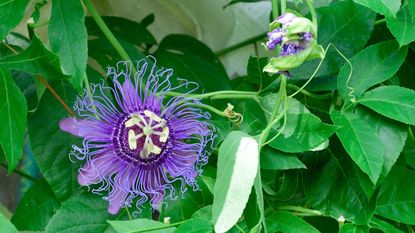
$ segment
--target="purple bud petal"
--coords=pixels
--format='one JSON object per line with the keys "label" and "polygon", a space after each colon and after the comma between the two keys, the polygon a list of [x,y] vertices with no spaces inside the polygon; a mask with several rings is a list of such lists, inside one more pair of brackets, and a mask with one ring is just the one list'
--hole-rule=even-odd
{"label": "purple bud petal", "polygon": [[296,18],[297,18],[297,16],[291,13],[286,13],[281,15],[275,20],[280,23],[284,26],[289,23]]}

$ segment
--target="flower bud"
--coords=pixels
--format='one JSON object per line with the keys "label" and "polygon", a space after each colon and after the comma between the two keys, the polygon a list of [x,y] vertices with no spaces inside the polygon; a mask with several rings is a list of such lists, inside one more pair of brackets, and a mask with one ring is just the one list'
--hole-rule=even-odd
{"label": "flower bud", "polygon": [[302,64],[304,61],[324,57],[324,50],[316,41],[317,32],[316,27],[308,18],[300,17],[292,13],[285,13],[280,16],[270,24],[270,32],[267,33],[268,37],[268,40],[265,45],[267,50],[276,52],[277,56],[272,57],[269,63],[264,67],[264,71],[271,73],[281,73],[282,71],[286,72]]}

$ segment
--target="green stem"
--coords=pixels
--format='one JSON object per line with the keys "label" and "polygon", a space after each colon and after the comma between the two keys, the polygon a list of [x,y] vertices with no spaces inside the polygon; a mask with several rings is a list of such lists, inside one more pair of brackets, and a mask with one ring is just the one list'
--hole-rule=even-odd
{"label": "green stem", "polygon": [[223,49],[216,52],[214,53],[218,56],[220,56],[238,49],[250,44],[254,43],[265,38],[268,35],[265,33],[263,33],[259,35],[251,38],[249,38],[243,41],[229,47]]}
{"label": "green stem", "polygon": [[197,105],[197,107],[203,108],[208,110],[220,116],[225,117],[226,117],[226,116],[223,111],[217,109],[212,106],[204,104],[202,105]]}
{"label": "green stem", "polygon": [[[22,177],[32,181],[34,182],[38,181],[38,179],[24,172],[17,169],[14,169],[13,172]],[[2,162],[1,161],[0,165],[7,169],[8,169],[8,165]]]}
{"label": "green stem", "polygon": [[[279,120],[280,116],[277,116],[278,112],[280,108],[281,102],[284,97],[286,98],[286,78],[283,74],[280,77],[280,82],[279,97],[271,115],[269,122],[265,129],[262,132],[259,137],[259,143],[260,147],[262,147],[264,142],[266,141],[271,130],[274,124]],[[283,112],[279,115],[284,114],[284,110]],[[276,122],[274,121],[277,120]]]}
{"label": "green stem", "polygon": [[316,31],[317,34],[317,17],[316,12],[311,0],[306,0],[307,5],[309,9],[312,19],[312,21],[315,27]]}
{"label": "green stem", "polygon": [[114,48],[123,60],[130,61],[131,61],[130,57],[119,42],[103,20],[100,15],[91,1],[92,0],[83,0],[84,3],[89,12],[96,23],[110,43]]}
{"label": "green stem", "polygon": [[376,20],[374,23],[374,25],[378,25],[386,22],[386,18],[382,18],[384,19]]}
{"label": "green stem", "polygon": [[[259,95],[258,94],[257,92],[245,91],[218,91],[214,92],[211,92],[203,94],[190,94],[186,95],[186,96],[194,98],[203,99],[222,99],[235,98],[244,99],[251,98],[255,98]],[[169,92],[165,95],[174,97],[175,96],[180,96],[184,95],[183,93],[175,92]]]}
{"label": "green stem", "polygon": [[131,215],[127,206],[126,205],[125,209],[127,213],[129,220],[132,221],[133,220]]}
{"label": "green stem", "polygon": [[272,4],[272,13],[273,19],[275,19],[279,16],[278,1],[279,0],[271,0]]}
{"label": "green stem", "polygon": [[168,228],[177,226],[182,224],[188,221],[189,220],[186,220],[179,222],[171,224],[170,224],[163,226],[159,227],[149,228],[142,230],[132,232],[132,233],[136,233],[147,232],[159,230]]}
{"label": "green stem", "polygon": [[287,87],[294,90],[298,91],[298,90],[303,94],[312,98],[321,100],[330,99],[333,95],[334,94],[330,93],[322,95],[318,95],[305,90],[293,84],[288,84]]}
{"label": "green stem", "polygon": [[300,213],[305,213],[310,214],[314,216],[322,216],[323,214],[319,211],[297,206],[281,206],[276,209],[281,210],[285,210],[292,211]]}
{"label": "green stem", "polygon": [[285,13],[286,11],[286,0],[281,0],[281,15]]}
{"label": "green stem", "polygon": [[[84,81],[85,88],[87,91],[88,95],[91,102],[92,103],[94,103],[93,100],[92,93],[91,91],[89,82],[88,77],[86,73],[84,73],[84,79],[83,77]],[[96,113],[97,111],[97,110],[95,106],[95,104],[92,104],[92,108],[93,108]],[[96,114],[93,115],[97,118],[95,119],[100,119],[100,117]]]}

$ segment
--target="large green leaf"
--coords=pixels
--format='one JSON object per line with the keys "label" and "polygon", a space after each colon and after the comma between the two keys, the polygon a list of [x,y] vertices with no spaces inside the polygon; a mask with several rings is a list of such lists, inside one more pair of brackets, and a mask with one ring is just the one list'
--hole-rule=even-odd
{"label": "large green leaf", "polygon": [[2,19],[2,23],[0,25],[0,41],[2,41],[10,31],[11,30],[18,25],[18,24],[22,19],[24,15],[24,13],[29,2],[29,0],[0,0],[0,18]]}
{"label": "large green leaf", "polygon": [[[69,197],[72,193],[77,192],[78,186],[76,179],[76,175],[78,166],[70,161],[69,154],[72,149],[72,145],[81,141],[70,134],[64,132],[59,129],[59,121],[69,115],[56,98],[47,90],[43,96],[35,113],[29,116],[29,133],[31,145],[35,160],[42,174],[53,190],[57,198],[61,201]],[[49,84],[68,106],[72,106],[76,96],[75,90],[71,87],[69,83],[62,81],[56,81]]]}
{"label": "large green leaf", "polygon": [[395,221],[413,225],[415,222],[415,215],[413,214],[415,211],[415,199],[413,198],[415,194],[415,184],[413,181],[415,178],[415,172],[401,167],[397,167],[392,170],[387,178],[382,185],[380,189],[379,195],[377,201],[376,213],[384,217],[391,219]]}
{"label": "large green leaf", "polygon": [[110,215],[107,211],[108,202],[104,201],[101,196],[89,193],[80,193],[73,196],[62,204],[47,226],[45,233],[71,233],[75,232],[79,233],[104,232],[109,226],[107,220],[111,220],[116,217]]}
{"label": "large green leaf", "polygon": [[344,224],[339,231],[339,233],[368,233],[369,231],[368,227],[364,226],[359,226],[352,224]]}
{"label": "large green leaf", "polygon": [[215,225],[215,232],[225,232],[231,228],[239,219],[247,202],[257,173],[259,158],[259,146],[255,139],[251,137],[247,134],[241,131],[234,131],[226,137],[219,149],[218,160],[218,166],[217,177],[221,177],[215,183],[213,207],[212,212],[212,220]]}
{"label": "large green leaf", "polygon": [[4,215],[0,213],[0,230],[1,228],[2,232],[9,233],[18,233],[18,231],[15,227]]}
{"label": "large green leaf", "polygon": [[[396,18],[395,18],[391,16],[387,16],[386,19],[387,26],[396,39],[400,45],[401,46],[406,45],[410,43],[415,40],[415,13],[411,12],[410,8],[410,4],[405,4],[399,11]],[[395,1],[398,2],[400,1]]]}
{"label": "large green leaf", "polygon": [[401,4],[400,1],[392,0],[353,0],[353,1],[369,8],[370,8],[378,13],[379,13],[386,16],[396,17],[396,13],[397,13],[399,9]]}
{"label": "large green leaf", "polygon": [[24,195],[20,201],[13,216],[11,220],[14,225],[21,231],[44,231],[46,226],[59,207],[59,203],[54,194],[46,182],[42,181],[39,181],[32,186]]}
{"label": "large green leaf", "polygon": [[137,220],[129,221],[108,221],[109,224],[119,233],[145,232],[162,233],[171,233],[175,231],[177,229],[174,227],[169,227],[169,225],[161,222],[155,221],[148,219],[135,219]]}
{"label": "large green leaf", "polygon": [[52,2],[52,12],[48,29],[48,34],[51,47],[54,52],[59,56],[61,63],[64,72],[72,76],[70,80],[71,84],[77,89],[81,89],[86,67],[87,57],[87,33],[84,21],[84,11],[80,1],[73,1],[57,0]]}
{"label": "large green leaf", "polygon": [[370,225],[374,228],[376,228],[382,230],[383,232],[392,233],[403,233],[403,232],[397,229],[389,223],[376,218],[372,218]]}
{"label": "large green leaf", "polygon": [[203,218],[193,218],[180,225],[175,232],[176,233],[213,233],[213,227],[212,223],[208,220]]}
{"label": "large green leaf", "polygon": [[[374,26],[374,24],[376,13],[365,7],[355,3],[352,1],[332,1],[334,2],[328,6],[317,8],[318,24],[318,43],[325,47],[332,43],[347,57],[350,57],[364,47],[369,39]],[[334,49],[329,50],[317,76],[322,76],[337,73],[345,61]],[[292,71],[294,78],[301,79],[308,79],[315,70],[319,61],[315,60],[313,61],[307,62],[302,66]]]}
{"label": "large green leaf", "polygon": [[220,61],[216,56],[206,45],[190,36],[184,35],[169,35],[162,40],[156,53],[156,57],[158,60],[160,66],[174,69],[174,75],[181,78],[196,82],[200,85],[200,90],[211,91],[227,89],[230,89],[230,85],[228,76],[224,67]]}
{"label": "large green leaf", "polygon": [[318,209],[327,215],[337,219],[342,216],[347,220],[360,225],[367,225],[370,219],[372,218],[375,206],[373,202],[368,199],[365,193],[362,189],[358,178],[353,170],[357,168],[351,160],[347,156],[339,143],[335,140],[335,145],[331,145],[334,151],[329,150],[321,151],[322,155],[328,153],[332,159],[321,169],[320,167],[318,171],[313,174],[313,178],[307,188],[307,203],[313,208]]}
{"label": "large green leaf", "polygon": [[266,219],[267,223],[268,229],[271,232],[297,233],[300,232],[315,233],[319,233],[319,231],[311,225],[305,221],[289,212],[281,211],[276,211],[278,212],[274,212],[271,216]]}
{"label": "large green leaf", "polygon": [[25,98],[13,80],[9,71],[1,69],[0,70],[0,143],[9,167],[9,174],[16,167],[22,156],[23,151],[24,135],[26,124],[27,107]]}
{"label": "large green leaf", "polygon": [[361,169],[363,171],[368,174],[372,182],[376,183],[381,173],[384,159],[384,150],[382,142],[375,129],[360,118],[351,112],[343,113],[334,110],[331,115],[331,118],[336,126],[342,127],[336,132],[345,149],[354,161]]}
{"label": "large green leaf", "polygon": [[253,83],[258,84],[262,87],[264,82],[267,83],[270,81],[264,79],[270,79],[270,78],[267,73],[263,71],[263,68],[267,65],[268,61],[268,58],[264,57],[254,57],[250,56],[248,62],[247,69],[248,81]]}
{"label": "large green leaf", "polygon": [[389,118],[408,124],[415,125],[415,91],[406,88],[395,86],[383,86],[372,90],[364,94],[358,101],[360,103]]}
{"label": "large green leaf", "polygon": [[[290,98],[288,102],[287,121],[285,127],[280,135],[276,138],[270,141],[269,145],[274,148],[289,153],[297,153],[310,150],[318,146],[325,141],[336,131],[337,127],[328,124],[322,123],[319,118],[311,113],[307,108],[294,98]],[[260,104],[267,116],[269,116],[277,102],[278,98],[278,94],[271,94],[260,98]],[[270,132],[270,139],[277,134],[276,128]]]}
{"label": "large green leaf", "polygon": [[261,169],[274,170],[278,170],[299,169],[306,168],[306,166],[298,159],[296,155],[282,152],[277,150],[275,150],[269,147],[264,147],[261,151],[260,161],[261,167]]}
{"label": "large green leaf", "polygon": [[396,41],[388,41],[386,42],[382,42],[368,47],[363,50],[353,57],[350,61],[352,65],[352,72],[350,78],[349,77],[350,72],[351,72],[349,64],[345,64],[340,71],[337,85],[339,93],[344,100],[349,100],[353,97],[358,97],[364,93],[367,89],[376,84],[383,82],[393,76],[399,69],[399,68],[404,61],[407,53],[407,47],[400,48]]}
{"label": "large green leaf", "polygon": [[380,116],[372,111],[358,108],[354,111],[371,126],[375,129],[380,138],[384,147],[384,162],[382,170],[382,174],[387,177],[387,175],[399,157],[404,147],[407,136],[408,127],[403,124],[389,119],[385,117]]}
{"label": "large green leaf", "polygon": [[48,80],[59,79],[66,79],[70,78],[62,73],[58,56],[47,49],[42,41],[34,34],[30,47],[24,51],[16,55],[4,57],[0,59],[0,67],[7,69],[15,69],[27,72],[33,74],[45,76]]}

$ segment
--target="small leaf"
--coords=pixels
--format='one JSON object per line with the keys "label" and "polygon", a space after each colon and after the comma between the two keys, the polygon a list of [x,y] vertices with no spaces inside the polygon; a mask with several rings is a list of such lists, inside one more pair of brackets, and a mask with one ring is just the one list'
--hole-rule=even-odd
{"label": "small leaf", "polygon": [[4,215],[0,213],[0,230],[1,228],[2,232],[9,233],[18,233],[18,231],[15,227]]}
{"label": "small leaf", "polygon": [[319,231],[311,225],[305,221],[298,217],[288,212],[282,211],[277,211],[267,218],[267,223],[269,232],[276,232],[293,233],[304,232],[311,233],[319,233]]}
{"label": "small leaf", "polygon": [[[135,219],[137,220],[127,221],[108,221],[109,224],[119,233],[130,233],[139,231],[142,232],[167,233],[171,233],[174,232],[176,228],[174,227],[169,227],[169,225],[156,221],[155,221],[148,219]],[[158,228],[163,228],[161,229]]]}
{"label": "small leaf", "polygon": [[344,224],[339,231],[339,233],[368,233],[369,231],[368,227],[364,226],[359,226],[352,224]]}
{"label": "small leaf", "polygon": [[387,222],[376,218],[372,218],[370,225],[374,228],[382,230],[383,232],[392,233],[404,233],[400,230],[399,230],[392,225]]}
{"label": "small leaf", "polygon": [[107,212],[107,207],[108,203],[102,199],[99,195],[88,193],[81,193],[76,195],[75,195],[63,203],[47,226],[45,232],[48,233],[71,233],[75,232],[80,233],[99,232],[103,232],[110,226],[106,221],[116,218]]}
{"label": "small leaf", "polygon": [[385,16],[390,16],[395,18],[401,4],[400,1],[392,0],[352,0],[355,2],[362,5],[367,7]]}
{"label": "small leaf", "polygon": [[275,150],[269,147],[264,147],[261,151],[260,161],[261,167],[261,169],[272,170],[279,170],[298,169],[302,169],[307,167],[298,159],[296,155],[292,154],[285,153],[277,150]]}
{"label": "small leaf", "polygon": [[2,41],[10,31],[11,30],[18,25],[18,23],[22,20],[23,16],[28,4],[31,1],[27,0],[1,0],[0,3],[0,20],[1,18],[2,22],[0,25],[0,41]]}
{"label": "small leaf", "polygon": [[336,126],[342,127],[336,132],[345,149],[354,161],[361,169],[363,171],[368,174],[371,180],[375,185],[381,173],[384,159],[384,150],[382,142],[374,128],[352,113],[343,113],[336,111],[332,111],[331,117]]}
{"label": "small leaf", "polygon": [[263,80],[269,78],[267,73],[262,71],[264,70],[263,69],[266,65],[268,61],[269,60],[265,57],[256,57],[250,56],[248,62],[247,69],[248,81],[255,84],[260,84],[261,86],[263,82],[267,80]]}
{"label": "small leaf", "polygon": [[51,47],[53,51],[59,56],[61,63],[64,72],[73,76],[70,80],[71,84],[77,89],[81,89],[85,72],[87,59],[87,32],[84,23],[84,12],[81,1],[70,1],[58,0],[52,2],[52,12],[48,29],[48,33]]}
{"label": "small leaf", "polygon": [[19,203],[13,216],[11,220],[14,225],[21,231],[44,231],[46,226],[59,207],[59,203],[54,194],[46,182],[42,181],[39,181],[32,186],[24,195]]}
{"label": "small leaf", "polygon": [[[410,9],[410,4],[405,4],[399,11],[396,18],[395,18],[391,16],[387,16],[386,19],[387,26],[398,42],[400,46],[403,46],[415,41],[415,15]],[[398,2],[400,1],[395,1]]]}
{"label": "small leaf", "polygon": [[187,221],[179,226],[176,231],[173,232],[177,233],[213,233],[213,227],[212,223],[208,220],[203,218],[194,218],[187,220]]}
{"label": "small leaf", "polygon": [[215,225],[215,231],[220,233],[229,230],[239,219],[248,200],[257,172],[259,158],[258,143],[246,133],[239,131],[234,131],[228,135],[220,147],[218,157],[218,168],[217,177],[221,177],[215,183],[213,207],[212,212],[212,220]]}
{"label": "small leaf", "polygon": [[415,91],[406,88],[395,86],[383,86],[372,90],[364,94],[358,101],[360,103],[385,116],[398,121],[408,124],[415,125]]}
{"label": "small leaf", "polygon": [[337,86],[339,91],[339,93],[344,100],[348,100],[353,97],[358,97],[363,94],[366,90],[374,85],[385,81],[394,75],[399,69],[399,68],[404,61],[407,53],[407,47],[400,48],[396,41],[386,41],[370,46],[366,48],[349,60],[353,68],[351,75],[349,79],[350,70],[350,66],[346,63],[342,68],[339,73]]}
{"label": "small leaf", "polygon": [[0,67],[6,69],[15,69],[33,74],[45,76],[49,80],[67,79],[70,77],[63,75],[61,70],[58,56],[47,49],[42,41],[34,34],[31,45],[24,51],[14,56],[8,56],[0,59]]}
{"label": "small leaf", "polygon": [[413,225],[415,222],[415,215],[413,214],[415,211],[415,199],[413,198],[415,195],[415,184],[413,181],[415,178],[415,172],[409,170],[404,168],[399,167],[395,167],[381,186],[377,201],[376,213],[382,216],[390,219],[395,221]]}
{"label": "small leaf", "polygon": [[5,157],[8,163],[9,174],[14,170],[22,156],[23,151],[24,135],[26,127],[26,123],[27,107],[25,98],[13,80],[9,71],[0,69],[0,138],[0,144],[4,152]]}

